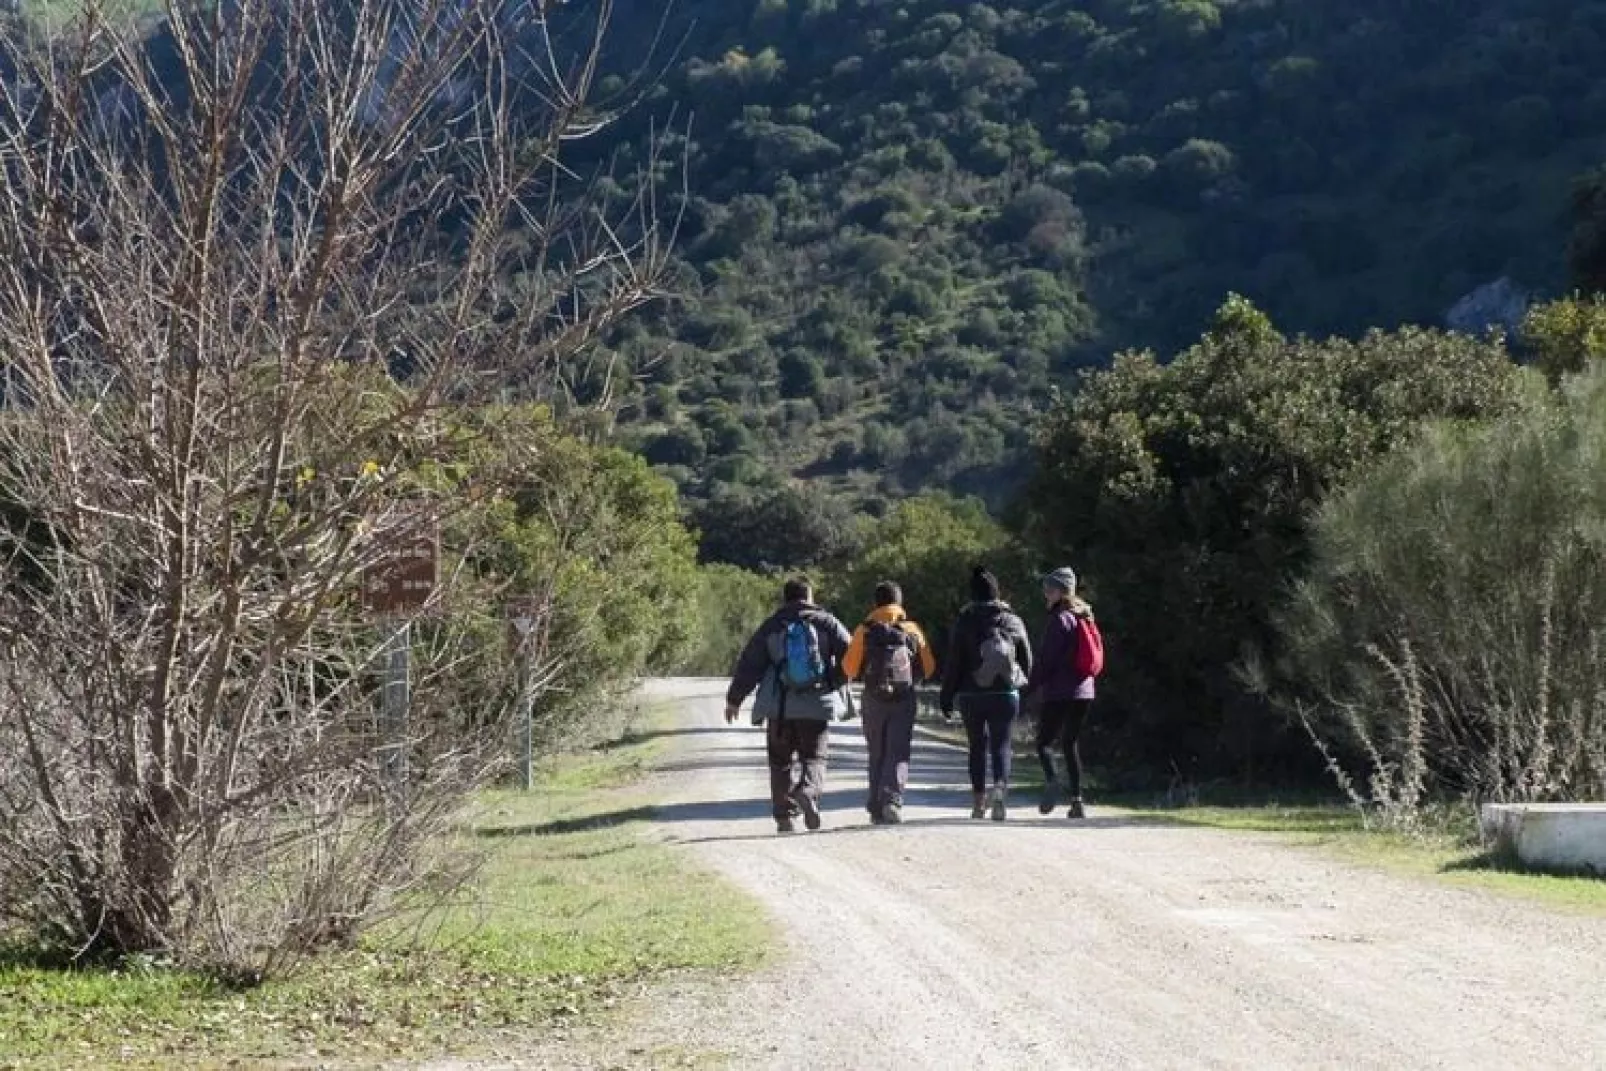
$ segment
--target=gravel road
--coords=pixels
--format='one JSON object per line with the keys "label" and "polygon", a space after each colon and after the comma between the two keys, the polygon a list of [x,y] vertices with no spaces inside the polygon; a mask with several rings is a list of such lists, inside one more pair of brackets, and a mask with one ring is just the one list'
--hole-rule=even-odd
{"label": "gravel road", "polygon": [[1606,1067],[1606,921],[1355,868],[1262,837],[1159,825],[1097,812],[1085,824],[1040,817],[1026,799],[1005,824],[970,821],[963,754],[937,743],[918,747],[907,825],[871,829],[862,808],[863,749],[856,723],[834,730],[825,830],[781,838],[772,832],[759,731],[722,724],[720,681],[656,682],[652,694],[680,705],[660,829],[761,901],[777,921],[788,951],[774,970],[714,991],[694,986],[658,997],[650,1044],[687,1052],[722,1051],[734,1066],[772,1068],[1442,1067],[1447,1068]]}

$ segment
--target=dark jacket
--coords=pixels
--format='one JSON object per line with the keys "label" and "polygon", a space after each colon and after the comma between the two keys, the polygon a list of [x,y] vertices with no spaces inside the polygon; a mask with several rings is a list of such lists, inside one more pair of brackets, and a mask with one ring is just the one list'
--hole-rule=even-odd
{"label": "dark jacket", "polygon": [[[766,676],[776,671],[784,657],[782,646],[785,629],[794,620],[803,619],[815,632],[820,652],[826,668],[827,690],[835,694],[846,681],[842,668],[842,661],[851,642],[851,635],[842,623],[828,612],[810,603],[787,603],[754,632],[739,657],[726,696],[727,704],[738,705],[765,682]],[[809,716],[814,713],[827,720],[836,714],[833,704],[797,703],[787,708],[789,716]]]}
{"label": "dark jacket", "polygon": [[980,663],[980,648],[983,637],[997,625],[1014,641],[1016,662],[1023,673],[1030,674],[1033,667],[1033,657],[1029,638],[1025,625],[1006,603],[999,601],[970,604],[961,612],[952,629],[950,650],[939,700],[941,709],[946,714],[952,712],[955,697],[962,694],[980,694],[988,692],[1009,692],[1015,689],[1000,686],[984,689],[975,682],[975,673]]}
{"label": "dark jacket", "polygon": [[1026,697],[1040,692],[1042,700],[1049,702],[1083,699],[1090,700],[1095,697],[1094,678],[1080,676],[1075,672],[1074,659],[1080,625],[1078,617],[1070,608],[1062,606],[1049,614],[1042,631],[1037,649],[1037,661],[1023,693]]}

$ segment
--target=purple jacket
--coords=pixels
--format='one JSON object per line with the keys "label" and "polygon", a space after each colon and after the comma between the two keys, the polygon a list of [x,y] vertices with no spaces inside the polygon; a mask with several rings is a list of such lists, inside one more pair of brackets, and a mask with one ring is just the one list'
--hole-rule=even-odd
{"label": "purple jacket", "polygon": [[1028,684],[1023,691],[1023,697],[1040,692],[1043,701],[1092,700],[1095,696],[1095,680],[1091,677],[1079,677],[1074,670],[1074,656],[1080,624],[1077,617],[1068,609],[1061,608],[1051,612],[1042,631]]}

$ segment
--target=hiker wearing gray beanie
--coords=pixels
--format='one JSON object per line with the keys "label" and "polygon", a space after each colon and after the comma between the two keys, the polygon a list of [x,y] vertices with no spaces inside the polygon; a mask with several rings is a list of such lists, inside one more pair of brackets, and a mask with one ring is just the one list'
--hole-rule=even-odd
{"label": "hiker wearing gray beanie", "polygon": [[1065,595],[1074,597],[1077,590],[1077,575],[1070,567],[1060,567],[1045,575],[1042,579],[1044,586],[1053,586],[1063,591]]}
{"label": "hiker wearing gray beanie", "polygon": [[[1068,818],[1086,817],[1081,791],[1082,767],[1079,752],[1079,738],[1095,697],[1094,669],[1090,674],[1078,667],[1078,652],[1085,639],[1095,638],[1102,653],[1102,639],[1098,637],[1091,606],[1077,596],[1077,575],[1070,567],[1060,567],[1042,576],[1041,586],[1048,613],[1036,650],[1035,665],[1023,693],[1023,699],[1035,695],[1040,697],[1036,744],[1046,783],[1038,811],[1046,815],[1055,809],[1063,792],[1068,804]],[[1051,748],[1058,746],[1065,757],[1063,783],[1057,778]]]}

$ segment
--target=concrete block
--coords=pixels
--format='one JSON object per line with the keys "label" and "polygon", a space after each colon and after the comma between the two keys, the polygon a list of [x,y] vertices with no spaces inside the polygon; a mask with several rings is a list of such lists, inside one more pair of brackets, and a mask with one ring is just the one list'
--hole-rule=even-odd
{"label": "concrete block", "polygon": [[1524,865],[1538,869],[1568,871],[1586,871],[1606,877],[1606,803],[1574,803],[1570,804],[1487,804],[1482,809],[1480,820],[1485,840],[1513,856]]}

